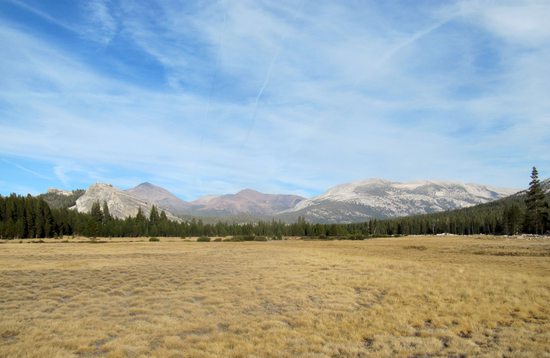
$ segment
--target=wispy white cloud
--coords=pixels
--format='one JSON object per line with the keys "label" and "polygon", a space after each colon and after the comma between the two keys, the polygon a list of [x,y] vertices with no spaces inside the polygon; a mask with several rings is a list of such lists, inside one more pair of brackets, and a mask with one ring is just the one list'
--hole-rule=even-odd
{"label": "wispy white cloud", "polygon": [[118,27],[117,22],[109,10],[108,0],[90,0],[84,3],[84,9],[89,15],[87,18],[87,24],[82,30],[88,38],[92,38],[106,46],[112,39],[116,33]]}
{"label": "wispy white cloud", "polygon": [[4,158],[2,158],[2,161],[7,164],[15,167],[38,178],[41,179],[48,180],[53,179],[43,174],[37,172],[24,166],[17,163],[15,163]]}
{"label": "wispy white cloud", "polygon": [[[129,186],[143,179],[155,180],[189,200],[201,194],[235,191],[247,186],[271,192],[284,191],[314,194],[334,184],[365,177],[385,177],[398,180],[442,178],[518,187],[530,165],[549,166],[550,160],[543,149],[549,144],[549,105],[544,96],[550,91],[550,58],[545,35],[549,27],[538,18],[550,12],[544,3],[465,2],[401,9],[392,15],[380,2],[353,7],[349,4],[305,2],[303,8],[293,2],[249,1],[208,3],[165,1],[161,2],[97,1],[87,3],[86,20],[66,27],[97,43],[112,46],[120,42],[144,58],[115,58],[131,77],[110,76],[110,70],[39,35],[0,19],[0,43],[11,51],[0,59],[0,112],[0,130],[6,139],[0,142],[0,153],[39,159],[51,163],[54,174],[63,185],[104,180]],[[161,84],[153,86],[135,80],[151,62],[160,68]],[[524,24],[533,16],[535,24]]]}

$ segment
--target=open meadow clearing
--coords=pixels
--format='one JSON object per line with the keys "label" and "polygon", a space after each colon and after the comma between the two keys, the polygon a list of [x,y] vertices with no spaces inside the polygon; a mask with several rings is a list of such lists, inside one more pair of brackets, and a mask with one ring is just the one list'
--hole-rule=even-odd
{"label": "open meadow clearing", "polygon": [[356,241],[187,242],[177,239],[154,242],[111,242],[102,244],[5,242],[0,245],[0,357],[146,357],[297,357],[430,356],[550,356],[550,241],[545,239],[442,237],[407,237]]}

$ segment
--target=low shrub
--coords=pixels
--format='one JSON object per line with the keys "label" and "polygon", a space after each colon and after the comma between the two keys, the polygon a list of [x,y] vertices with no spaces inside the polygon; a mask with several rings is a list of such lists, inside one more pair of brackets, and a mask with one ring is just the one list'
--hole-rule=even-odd
{"label": "low shrub", "polygon": [[231,238],[231,239],[225,241],[239,242],[244,241],[254,241],[255,237],[254,235],[236,235]]}
{"label": "low shrub", "polygon": [[197,242],[209,242],[211,241],[210,237],[202,236],[203,237],[199,237],[197,240]]}
{"label": "low shrub", "polygon": [[229,242],[240,242],[244,241],[242,237],[240,236],[233,236],[233,237],[225,239],[224,241]]}
{"label": "low shrub", "polygon": [[369,238],[365,235],[359,234],[354,235],[352,234],[353,235],[348,235],[346,239],[349,240],[364,240]]}
{"label": "low shrub", "polygon": [[150,237],[149,240],[149,242],[159,242],[160,240],[156,237]]}
{"label": "low shrub", "polygon": [[267,237],[263,236],[256,236],[254,239],[254,241],[261,241],[263,242],[268,241]]}

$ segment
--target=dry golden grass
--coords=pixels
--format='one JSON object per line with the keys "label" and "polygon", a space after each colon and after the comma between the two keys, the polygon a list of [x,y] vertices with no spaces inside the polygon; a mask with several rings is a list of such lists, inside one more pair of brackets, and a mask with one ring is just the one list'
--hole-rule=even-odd
{"label": "dry golden grass", "polygon": [[297,357],[428,356],[550,356],[550,241],[540,240],[449,237],[410,237],[351,242],[322,242],[300,241],[229,243],[225,242],[195,243],[175,239],[158,242],[113,242],[101,244],[59,243],[32,244],[12,242],[0,244],[0,357],[146,357]]}

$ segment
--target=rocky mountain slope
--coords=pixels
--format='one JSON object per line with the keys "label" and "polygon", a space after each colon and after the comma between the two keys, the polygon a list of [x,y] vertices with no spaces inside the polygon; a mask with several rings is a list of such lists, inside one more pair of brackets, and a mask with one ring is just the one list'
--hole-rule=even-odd
{"label": "rocky mountain slope", "polygon": [[189,203],[189,214],[201,216],[218,216],[222,217],[239,215],[270,216],[282,211],[292,208],[305,199],[299,196],[293,195],[265,194],[251,189],[246,189],[234,194],[230,194],[219,196],[206,196]]}
{"label": "rocky mountain slope", "polygon": [[293,208],[279,213],[279,217],[289,222],[300,216],[311,222],[325,222],[332,223],[355,222],[367,220],[371,218],[386,218],[437,212],[466,207],[499,199],[517,192],[513,189],[501,189],[475,184],[468,184],[440,181],[422,181],[406,183],[401,183],[378,179],[370,179],[336,186],[319,196],[301,202]]}
{"label": "rocky mountain slope", "polygon": [[152,203],[159,208],[166,210],[174,214],[183,214],[189,211],[189,204],[186,202],[180,199],[164,188],[146,182],[125,191],[126,193],[133,197],[148,203]]}
{"label": "rocky mountain slope", "polygon": [[[99,202],[102,206],[105,201],[108,206],[110,214],[114,217],[122,219],[136,216],[140,208],[147,218],[154,203],[142,200],[109,184],[97,183],[90,186],[83,195],[76,200],[76,205],[72,208],[80,212],[90,213],[93,203]],[[180,219],[168,211],[164,210],[169,219],[179,221]]]}

